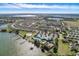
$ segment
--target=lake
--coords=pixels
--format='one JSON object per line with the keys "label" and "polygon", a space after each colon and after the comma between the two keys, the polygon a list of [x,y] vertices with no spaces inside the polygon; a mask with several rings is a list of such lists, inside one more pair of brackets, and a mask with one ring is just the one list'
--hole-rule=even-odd
{"label": "lake", "polygon": [[[13,33],[1,32],[0,33],[0,56],[41,56],[46,55],[42,52],[41,51],[39,47],[38,49],[35,45],[34,47],[34,44],[30,43],[24,39],[23,39],[19,36]],[[2,28],[6,27],[6,25],[1,25],[0,28]],[[33,50],[30,50],[31,47],[33,47]]]}

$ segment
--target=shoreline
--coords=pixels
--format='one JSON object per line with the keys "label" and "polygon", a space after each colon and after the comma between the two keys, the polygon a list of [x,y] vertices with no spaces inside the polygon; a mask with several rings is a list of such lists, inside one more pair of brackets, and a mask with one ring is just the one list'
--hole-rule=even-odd
{"label": "shoreline", "polygon": [[[19,38],[20,39],[17,39],[18,42],[21,46],[20,47],[25,50],[29,49],[27,50],[29,51],[24,51],[21,53],[25,53],[22,55],[31,56],[46,56],[46,54],[41,51],[41,49],[36,47],[33,43],[28,40],[24,39],[19,35],[18,34]],[[33,49],[34,50],[30,50],[31,46]],[[16,35],[16,34],[15,33],[15,35]],[[32,55],[32,53],[33,53],[33,54]]]}
{"label": "shoreline", "polygon": [[[16,56],[45,56],[46,54],[42,52],[40,48],[37,48],[36,45],[35,47],[33,43],[28,41],[29,40],[24,39],[18,34],[15,33],[16,32],[11,32],[10,34],[14,33],[14,34],[12,38],[11,39],[15,41],[14,44],[17,50],[15,51],[17,51],[16,54],[17,52]],[[1,33],[10,33],[6,31],[4,32],[0,32]],[[33,49],[34,50],[30,50],[31,46]],[[5,27],[5,29],[6,29],[6,28]]]}
{"label": "shoreline", "polygon": [[[17,50],[15,51],[17,51],[16,54],[17,52],[16,56],[45,56],[45,53],[41,52],[41,49],[36,47],[37,46],[33,46],[35,45],[33,44],[27,40],[23,39],[22,38],[21,36],[17,35],[16,36],[15,32],[12,38],[13,42],[14,41],[16,42],[14,44]],[[30,50],[31,47],[33,47],[33,50]],[[5,33],[9,33],[7,32],[2,32]],[[10,34],[11,34],[11,33],[10,32]]]}

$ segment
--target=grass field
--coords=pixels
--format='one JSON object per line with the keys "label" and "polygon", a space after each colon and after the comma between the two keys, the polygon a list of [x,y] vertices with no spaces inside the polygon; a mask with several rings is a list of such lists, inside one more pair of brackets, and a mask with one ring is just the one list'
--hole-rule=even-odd
{"label": "grass field", "polygon": [[79,26],[79,20],[77,21],[64,21],[64,23],[68,24],[65,26],[77,27]]}
{"label": "grass field", "polygon": [[27,31],[19,31],[19,35],[23,37],[24,37],[25,34],[26,36]]}
{"label": "grass field", "polygon": [[71,55],[71,53],[68,43],[63,43],[62,40],[63,38],[61,34],[60,33],[60,38],[58,40],[58,55],[62,55],[60,56],[64,55],[63,56],[67,55]]}

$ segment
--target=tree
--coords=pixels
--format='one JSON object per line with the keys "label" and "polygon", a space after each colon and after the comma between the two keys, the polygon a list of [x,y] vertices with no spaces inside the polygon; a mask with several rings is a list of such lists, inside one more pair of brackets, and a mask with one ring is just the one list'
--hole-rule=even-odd
{"label": "tree", "polygon": [[55,52],[53,53],[57,53],[57,49],[58,51],[57,47],[54,47],[53,51]]}
{"label": "tree", "polygon": [[15,33],[18,34],[19,34],[19,30],[16,30]]}
{"label": "tree", "polygon": [[26,37],[26,35],[24,35],[23,38],[24,40]]}

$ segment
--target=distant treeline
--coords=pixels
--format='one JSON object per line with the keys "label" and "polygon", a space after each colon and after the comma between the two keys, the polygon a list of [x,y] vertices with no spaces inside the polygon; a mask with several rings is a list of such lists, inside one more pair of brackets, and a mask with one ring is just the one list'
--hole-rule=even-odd
{"label": "distant treeline", "polygon": [[74,21],[79,20],[79,18],[66,18],[62,19],[64,20],[67,21],[65,20],[70,21]]}

